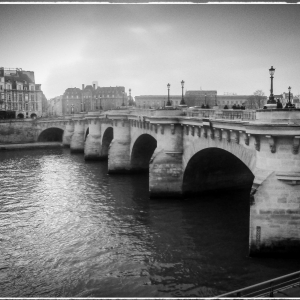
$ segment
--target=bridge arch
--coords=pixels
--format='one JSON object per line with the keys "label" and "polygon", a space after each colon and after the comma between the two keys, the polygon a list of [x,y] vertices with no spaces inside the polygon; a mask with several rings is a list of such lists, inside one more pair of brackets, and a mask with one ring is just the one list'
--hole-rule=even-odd
{"label": "bridge arch", "polygon": [[60,128],[55,127],[51,127],[42,131],[39,135],[37,141],[40,142],[48,142],[53,141],[62,142],[64,130]]}
{"label": "bridge arch", "polygon": [[152,156],[157,146],[157,141],[152,135],[146,134],[141,134],[135,141],[132,148],[131,155],[131,171],[148,172],[149,170],[149,163]]}
{"label": "bridge arch", "polygon": [[254,178],[252,171],[244,162],[235,155],[230,152],[220,148],[210,147],[199,151],[191,157],[184,171],[182,189],[184,195],[195,195],[203,192],[215,190],[221,190],[241,188],[251,189]]}
{"label": "bridge arch", "polygon": [[114,136],[113,127],[107,127],[104,132],[102,136],[102,147],[101,156],[104,157],[108,157],[108,153],[110,144],[113,139]]}

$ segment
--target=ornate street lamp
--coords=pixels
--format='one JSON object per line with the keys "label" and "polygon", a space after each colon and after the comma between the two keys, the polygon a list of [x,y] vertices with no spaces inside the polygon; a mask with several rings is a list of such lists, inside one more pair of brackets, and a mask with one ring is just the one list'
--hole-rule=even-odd
{"label": "ornate street lamp", "polygon": [[182,79],[181,83],[182,89],[182,98],[180,102],[180,106],[187,106],[184,100],[183,91],[184,87],[184,83],[185,83]]}
{"label": "ornate street lamp", "polygon": [[289,93],[289,98],[287,106],[290,107],[292,107],[292,104],[290,98],[291,87],[290,86],[288,87]]}
{"label": "ornate street lamp", "polygon": [[205,109],[206,107],[206,92],[205,94]]}
{"label": "ornate street lamp", "polygon": [[268,99],[267,104],[276,104],[276,102],[274,98],[273,91],[273,76],[275,72],[275,70],[272,65],[270,69],[269,70],[269,74],[271,75],[270,79],[271,77],[271,86],[269,100]]}
{"label": "ornate street lamp", "polygon": [[122,106],[125,106],[124,99],[124,90],[122,93],[123,99]]}
{"label": "ornate street lamp", "polygon": [[168,90],[168,99],[165,107],[172,107],[170,100],[170,94],[169,96],[170,89],[170,85],[168,82],[167,86]]}
{"label": "ornate street lamp", "polygon": [[129,88],[129,106],[132,106],[131,93],[131,88]]}

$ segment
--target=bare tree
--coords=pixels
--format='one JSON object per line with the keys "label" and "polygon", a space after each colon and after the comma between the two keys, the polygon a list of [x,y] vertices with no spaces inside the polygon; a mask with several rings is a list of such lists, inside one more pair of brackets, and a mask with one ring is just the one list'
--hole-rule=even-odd
{"label": "bare tree", "polygon": [[258,109],[263,108],[264,105],[267,98],[262,90],[256,90],[252,95],[248,97],[246,107],[249,109]]}

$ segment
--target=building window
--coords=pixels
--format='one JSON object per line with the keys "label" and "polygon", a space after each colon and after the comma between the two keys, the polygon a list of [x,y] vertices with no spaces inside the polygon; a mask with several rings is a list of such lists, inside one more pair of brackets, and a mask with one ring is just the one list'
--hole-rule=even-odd
{"label": "building window", "polygon": [[22,101],[22,94],[19,94],[19,101]]}
{"label": "building window", "polygon": [[31,91],[34,91],[34,86],[31,86],[30,90],[31,88]]}
{"label": "building window", "polygon": [[31,101],[34,101],[34,95],[31,95]]}
{"label": "building window", "polygon": [[11,101],[11,94],[8,94],[8,101]]}

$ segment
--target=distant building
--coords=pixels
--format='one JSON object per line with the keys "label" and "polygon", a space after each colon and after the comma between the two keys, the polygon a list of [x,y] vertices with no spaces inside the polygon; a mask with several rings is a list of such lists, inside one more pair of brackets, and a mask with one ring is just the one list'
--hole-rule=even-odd
{"label": "distant building", "polygon": [[[138,108],[155,108],[155,109],[163,107],[167,104],[168,99],[168,95],[143,95],[139,96],[135,96],[135,106]],[[170,101],[172,106],[175,107],[179,106],[182,98],[182,96],[177,95],[173,95],[171,96],[170,97]]]}
{"label": "distant building", "polygon": [[214,106],[215,106],[217,95],[217,91],[215,90],[189,90],[191,91],[186,91],[185,96],[185,103],[186,103],[188,107],[196,106],[200,107],[203,105],[209,105],[210,109]]}
{"label": "distant building", "polygon": [[127,93],[125,93],[125,88],[121,86],[113,87],[99,87],[97,82],[93,82],[93,85],[88,85],[86,86],[82,85],[82,89],[76,88],[70,88],[66,89],[62,97],[62,114],[70,114],[83,112],[100,111],[100,105],[102,109],[105,110],[120,108],[124,105],[124,106],[128,106],[128,100]]}
{"label": "distant building", "polygon": [[49,99],[47,105],[47,116],[55,116],[53,117],[59,116],[63,116],[63,100],[62,102],[63,97],[62,95]]}
{"label": "distant building", "polygon": [[41,84],[35,84],[34,71],[25,71],[20,68],[13,68],[15,69],[0,67],[0,118],[32,118],[41,117],[43,113],[43,105],[45,102],[45,97],[41,89]]}
{"label": "distant building", "polygon": [[300,108],[300,99],[298,97],[294,97],[293,100],[292,104],[293,103],[294,104],[296,108]]}

